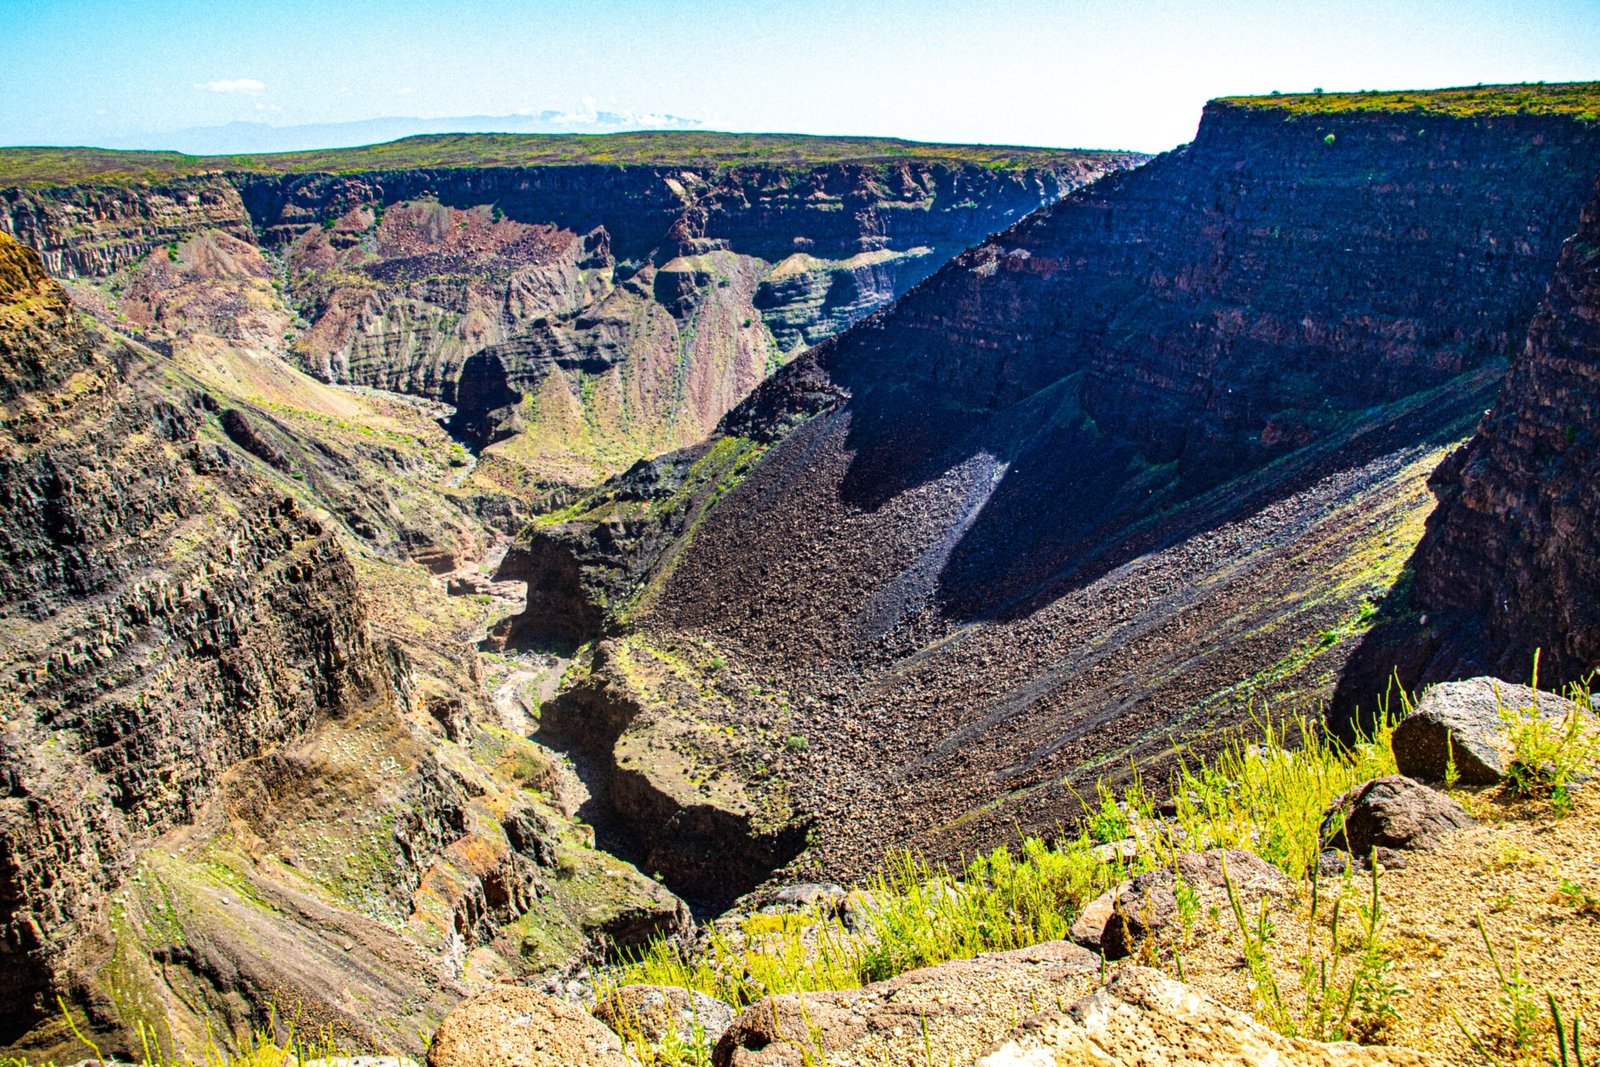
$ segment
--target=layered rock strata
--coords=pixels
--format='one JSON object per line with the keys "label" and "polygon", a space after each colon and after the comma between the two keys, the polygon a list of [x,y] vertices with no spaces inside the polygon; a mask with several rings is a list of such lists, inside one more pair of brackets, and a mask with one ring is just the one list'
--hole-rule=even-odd
{"label": "layered rock strata", "polygon": [[894,162],[674,167],[600,165],[452,168],[276,175],[228,173],[139,185],[32,187],[0,191],[0,227],[41,250],[51,271],[64,278],[111,276],[206,230],[260,243],[283,257],[283,284],[305,321],[289,335],[299,364],[329,381],[408,393],[458,406],[452,428],[476,449],[491,451],[475,475],[477,484],[536,498],[600,480],[644,455],[693,443],[781,362],[897,297],[952,256],[1027,213],[1101,176],[1142,161],[1136,154],[1059,152],[1048,163],[1010,168],[913,157]]}
{"label": "layered rock strata", "polygon": [[1444,499],[1418,552],[1416,602],[1436,614],[1436,630],[1416,643],[1439,662],[1421,668],[1424,674],[1463,673],[1478,665],[1507,678],[1527,679],[1537,649],[1545,684],[1573,681],[1600,668],[1600,190],[1599,186],[1562,250],[1555,276],[1500,395],[1470,443],[1441,469],[1434,482]]}
{"label": "layered rock strata", "polygon": [[831,870],[856,871],[896,840],[952,852],[1055,823],[1074,804],[1066,782],[1167,750],[1175,738],[1207,743],[1264,698],[1281,711],[1325,698],[1404,567],[1434,501],[1424,482],[1452,445],[1469,435],[1534,313],[1600,162],[1600,130],[1561,116],[1314,114],[1212,103],[1193,144],[1087,188],[959,257],[895,304],[797,359],[725,418],[714,448],[758,459],[707,479],[708,447],[658,467],[676,474],[647,500],[624,478],[575,505],[565,526],[530,531],[524,552],[568,559],[579,581],[530,590],[530,613],[584,599],[610,629],[693,635],[772,679],[796,711],[792,729],[822,749],[809,782],[793,782],[803,808],[828,812],[815,836]]}

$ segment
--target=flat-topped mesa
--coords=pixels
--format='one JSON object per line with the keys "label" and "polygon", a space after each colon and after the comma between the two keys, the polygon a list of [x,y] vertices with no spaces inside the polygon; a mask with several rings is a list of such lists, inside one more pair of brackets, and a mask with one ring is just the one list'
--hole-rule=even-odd
{"label": "flat-topped mesa", "polygon": [[212,228],[265,246],[282,258],[281,286],[306,322],[287,333],[297,363],[328,381],[408,393],[458,406],[451,431],[484,456],[472,484],[534,499],[597,482],[638,458],[703,440],[723,414],[784,361],[899,296],[961,250],[1099,176],[1143,162],[1141,154],[914,144],[873,139],[663,134],[589,138],[472,136],[412,139],[374,148],[279,156],[202,158],[79,150],[0,150],[0,204],[0,226],[39,248],[49,269],[63,277],[101,278],[186,235]]}
{"label": "flat-topped mesa", "polygon": [[1013,827],[1051,827],[1074,802],[1063,780],[1089,786],[1088,767],[1167,751],[1173,735],[1206,744],[1259,697],[1281,711],[1326,697],[1377,600],[1394,584],[1433,503],[1424,481],[1446,449],[1469,434],[1535,311],[1600,165],[1600,125],[1566,114],[1308,112],[1219,102],[1208,106],[1195,143],[1085,188],[960,256],[891,306],[798,358],[727,416],[720,441],[663,465],[677,480],[642,494],[625,478],[572,509],[569,526],[528,535],[569,565],[613,629],[689,634],[717,645],[784,691],[796,714],[786,728],[813,741],[800,808],[837,811],[818,826],[816,853],[841,874],[871,866],[886,834],[949,852],[989,845]]}

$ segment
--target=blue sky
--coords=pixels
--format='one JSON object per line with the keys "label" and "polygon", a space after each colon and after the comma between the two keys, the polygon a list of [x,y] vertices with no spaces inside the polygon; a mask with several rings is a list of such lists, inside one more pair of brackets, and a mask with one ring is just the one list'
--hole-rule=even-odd
{"label": "blue sky", "polygon": [[940,2],[601,0],[511,3],[500,0],[349,0],[341,1],[0,0],[0,144],[91,143],[142,138],[160,148],[160,132],[243,120],[287,126],[397,116],[495,115],[550,110],[571,114],[576,128],[596,109],[630,113],[641,126],[660,115],[682,116],[712,129],[893,135],[928,140],[1163,149],[1191,138],[1204,100],[1226,94],[1310,89],[1411,88],[1500,81],[1600,79],[1600,0],[1483,0],[1292,3],[1288,0],[1210,3],[1155,0]]}

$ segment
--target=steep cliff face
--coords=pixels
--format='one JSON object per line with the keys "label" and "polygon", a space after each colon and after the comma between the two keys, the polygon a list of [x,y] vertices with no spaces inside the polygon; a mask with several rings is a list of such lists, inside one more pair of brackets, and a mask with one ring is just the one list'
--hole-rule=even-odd
{"label": "steep cliff face", "polygon": [[404,169],[285,175],[226,173],[125,186],[37,188],[0,193],[0,227],[39,248],[58,276],[101,278],[161,258],[160,247],[210,231],[261,244],[282,259],[285,288],[304,321],[283,324],[300,366],[325,380],[407,393],[457,406],[451,429],[482,454],[472,486],[538,500],[599,481],[640,457],[697,442],[765,376],[805,346],[817,343],[903,293],[955,254],[1041,205],[1143,158],[1129,153],[1038,152],[1028,166],[994,166],[933,157],[859,163],[501,166]]}
{"label": "steep cliff face", "polygon": [[402,677],[384,652],[369,642],[350,564],[326,530],[293,501],[248,475],[235,454],[206,439],[206,395],[75,318],[58,286],[40,279],[37,260],[5,238],[8,261],[22,257],[28,289],[12,288],[0,313],[0,350],[6,381],[1,527],[6,547],[0,590],[7,631],[0,705],[4,709],[1,896],[5,903],[6,1018],[23,1018],[49,960],[130,866],[138,843],[193,817],[231,765],[306,729],[314,717],[392,699]]}
{"label": "steep cliff face", "polygon": [[[0,237],[0,726],[0,1045],[43,1058],[71,1051],[54,998],[62,994],[108,1053],[136,1051],[142,1023],[167,1050],[204,1048],[208,1023],[244,1031],[275,1003],[299,1007],[359,1043],[407,1048],[459,998],[486,980],[547,971],[608,945],[628,945],[682,925],[682,904],[629,866],[597,852],[560,802],[557,769],[536,747],[495,727],[461,631],[481,626],[483,609],[468,598],[451,601],[406,556],[466,552],[484,532],[449,504],[451,442],[424,415],[398,403],[350,398],[304,377],[273,354],[287,313],[256,245],[213,231],[112,275],[116,293],[81,285],[75,307],[31,251]],[[159,351],[117,337],[93,319],[114,295],[119,327],[163,337]]]}
{"label": "steep cliff face", "polygon": [[269,241],[285,242],[291,287],[315,324],[299,347],[308,366],[337,380],[414,392],[458,405],[454,429],[490,456],[478,478],[525,491],[591,484],[642,456],[695,442],[789,354],[823,339],[904,292],[957,252],[1004,225],[1134,157],[1065,158],[1054,169],[1006,171],[942,163],[708,169],[587,167],[451,172],[412,171],[302,180],[283,190],[249,186],[243,192]]}
{"label": "steep cliff face", "polygon": [[1465,437],[1503,374],[1503,360],[1527,326],[1600,161],[1600,130],[1555,116],[1298,114],[1263,106],[1210,105],[1194,144],[1088,188],[958,258],[893,306],[800,357],[724,420],[724,446],[766,448],[757,463],[705,493],[680,493],[677,511],[611,486],[579,506],[565,530],[533,532],[534,542],[565,545],[593,604],[607,606],[611,626],[697,635],[776,677],[829,769],[796,786],[807,810],[827,810],[816,851],[838,870],[870,864],[892,828],[938,850],[991,843],[1015,825],[1046,828],[1074,803],[1064,785],[1190,736],[1203,744],[1260,698],[1284,710],[1326,697],[1373,609],[1397,579],[1433,502],[1424,481],[1451,445]]}
{"label": "steep cliff face", "polygon": [[1407,640],[1400,656],[1423,677],[1487,669],[1508,678],[1525,680],[1536,649],[1541,651],[1542,678],[1554,684],[1577,679],[1600,667],[1600,455],[1596,437],[1600,400],[1600,192],[1598,188],[1562,251],[1558,269],[1501,394],[1470,443],[1439,470],[1434,484],[1445,500],[1431,520],[1416,557],[1415,604],[1436,617]]}
{"label": "steep cliff face", "polygon": [[252,240],[252,222],[235,187],[222,177],[192,177],[151,184],[70,185],[46,189],[0,188],[0,228],[22,243],[36,249],[50,274],[63,278],[104,275],[133,263],[154,249],[211,228],[245,240]]}

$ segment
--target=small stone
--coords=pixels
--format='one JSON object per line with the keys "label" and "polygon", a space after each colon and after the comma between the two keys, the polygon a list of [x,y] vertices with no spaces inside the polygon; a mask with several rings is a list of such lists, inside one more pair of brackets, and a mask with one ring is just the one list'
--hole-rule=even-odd
{"label": "small stone", "polygon": [[1127,862],[1137,857],[1139,850],[1138,842],[1132,838],[1126,838],[1121,840],[1095,846],[1092,851],[1093,857],[1099,862],[1103,864],[1118,862]]}
{"label": "small stone", "polygon": [[1114,901],[1120,886],[1107,891],[1086,904],[1069,931],[1069,940],[1092,951],[1099,952],[1102,947],[1102,935],[1114,912]]}

